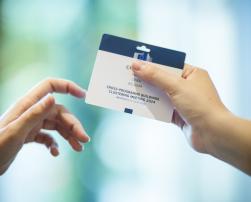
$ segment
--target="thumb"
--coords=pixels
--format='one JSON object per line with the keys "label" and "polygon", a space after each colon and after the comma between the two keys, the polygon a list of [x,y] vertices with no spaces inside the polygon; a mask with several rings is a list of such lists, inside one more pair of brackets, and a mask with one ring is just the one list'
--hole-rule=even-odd
{"label": "thumb", "polygon": [[148,82],[149,82],[163,90],[169,94],[171,94],[175,91],[177,90],[179,81],[180,81],[181,75],[181,71],[175,68],[167,68],[163,67],[160,65],[155,65],[151,63],[147,62],[137,61],[132,64],[132,70],[136,76]]}
{"label": "thumb", "polygon": [[23,113],[19,118],[14,121],[14,126],[18,132],[18,133],[22,134],[26,134],[38,123],[46,117],[54,105],[55,103],[54,97],[50,94],[48,94],[40,100],[35,104]]}

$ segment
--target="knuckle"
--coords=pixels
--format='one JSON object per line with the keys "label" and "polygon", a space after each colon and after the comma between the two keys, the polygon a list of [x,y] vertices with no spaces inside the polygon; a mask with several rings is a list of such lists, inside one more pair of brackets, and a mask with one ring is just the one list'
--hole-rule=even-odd
{"label": "knuckle", "polygon": [[69,113],[69,112],[65,107],[65,106],[61,104],[57,104],[56,106],[58,114],[59,113],[65,113],[63,112]]}
{"label": "knuckle", "polygon": [[165,88],[164,87],[164,91],[168,93],[169,96],[173,98],[175,96],[179,93],[181,84],[179,83],[183,81],[180,79],[176,79],[178,80],[174,80],[172,84],[172,85],[176,87],[171,87],[169,86]]}
{"label": "knuckle", "polygon": [[156,80],[159,74],[160,69],[159,68],[151,67],[153,66],[148,64],[145,68],[146,68],[145,75],[146,80],[153,81],[151,80]]}
{"label": "knuckle", "polygon": [[52,77],[48,77],[46,78],[40,83],[45,86],[53,87],[52,83],[53,84],[55,80],[56,79]]}
{"label": "knuckle", "polygon": [[20,102],[18,102],[18,105],[22,111],[28,110],[26,109],[28,108],[34,104],[34,100],[28,97],[24,97],[20,99]]}
{"label": "knuckle", "polygon": [[43,114],[43,112],[45,109],[45,108],[44,104],[40,104],[34,108],[28,116],[30,116],[27,118],[31,118],[39,116],[42,112]]}
{"label": "knuckle", "polygon": [[23,100],[25,105],[28,106],[32,106],[34,102],[32,99],[26,98]]}
{"label": "knuckle", "polygon": [[193,74],[199,76],[199,77],[204,76],[209,76],[209,75],[208,71],[202,68],[198,67],[193,67],[193,71],[192,69]]}
{"label": "knuckle", "polygon": [[184,64],[184,68],[182,69],[187,70],[193,70],[195,67],[189,64]]}
{"label": "knuckle", "polygon": [[55,79],[52,77],[48,77],[44,79],[43,82],[45,83],[49,83],[53,81]]}
{"label": "knuckle", "polygon": [[202,76],[206,78],[207,77],[209,77],[209,74],[207,70],[201,69],[201,72]]}
{"label": "knuckle", "polygon": [[199,72],[200,73],[207,75],[208,75],[208,71],[202,68],[196,67],[195,66],[195,70]]}
{"label": "knuckle", "polygon": [[24,101],[25,104],[29,106],[32,106],[33,105],[33,101],[31,99],[25,98]]}
{"label": "knuckle", "polygon": [[43,102],[37,106],[36,109],[37,110],[34,110],[35,115],[36,114],[40,114],[45,110],[46,110],[45,104]]}

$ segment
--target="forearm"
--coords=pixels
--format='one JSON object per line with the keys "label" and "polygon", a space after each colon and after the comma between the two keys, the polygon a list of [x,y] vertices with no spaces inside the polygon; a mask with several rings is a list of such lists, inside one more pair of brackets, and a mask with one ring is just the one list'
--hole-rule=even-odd
{"label": "forearm", "polygon": [[251,176],[251,121],[245,120],[238,117],[229,112],[223,113],[217,113],[217,117],[213,121],[209,122],[207,129],[204,133],[209,136],[210,141],[209,152],[212,155],[240,169]]}
{"label": "forearm", "polygon": [[15,158],[22,146],[22,144],[17,141],[17,138],[16,138],[11,135],[6,134],[6,132],[2,129],[1,128],[0,137],[0,175],[4,173],[8,168],[11,164]]}
{"label": "forearm", "polygon": [[4,165],[1,165],[0,168],[0,175],[3,175],[9,167],[13,161],[14,159],[13,157],[13,159]]}

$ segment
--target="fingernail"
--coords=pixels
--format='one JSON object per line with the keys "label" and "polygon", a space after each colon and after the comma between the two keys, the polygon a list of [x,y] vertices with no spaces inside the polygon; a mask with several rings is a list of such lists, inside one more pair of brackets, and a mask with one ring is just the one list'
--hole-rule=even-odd
{"label": "fingernail", "polygon": [[137,61],[133,63],[132,66],[132,70],[134,71],[138,71],[142,70],[145,66],[145,63],[138,61]]}
{"label": "fingernail", "polygon": [[80,152],[84,150],[84,146],[82,144],[81,147],[79,151],[80,151]]}
{"label": "fingernail", "polygon": [[58,152],[57,146],[51,146],[51,151],[52,155],[56,157],[57,156],[59,155],[59,150]]}
{"label": "fingernail", "polygon": [[80,87],[78,97],[81,98],[85,98],[86,96],[86,90],[81,88]]}
{"label": "fingernail", "polygon": [[54,98],[52,94],[48,93],[47,95],[43,97],[40,101],[42,103],[46,106],[49,106],[54,103]]}
{"label": "fingernail", "polygon": [[89,140],[88,138],[88,142],[92,141],[91,140],[90,136],[88,136]]}
{"label": "fingernail", "polygon": [[81,92],[83,95],[84,97],[86,94],[86,90],[81,88]]}
{"label": "fingernail", "polygon": [[77,146],[75,150],[79,152],[81,152],[83,150],[83,146],[81,144]]}

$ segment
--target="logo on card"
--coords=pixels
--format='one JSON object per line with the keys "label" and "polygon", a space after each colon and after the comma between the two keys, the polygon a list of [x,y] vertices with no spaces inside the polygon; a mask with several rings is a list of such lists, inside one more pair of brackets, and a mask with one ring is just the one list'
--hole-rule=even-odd
{"label": "logo on card", "polygon": [[141,60],[146,61],[152,62],[152,57],[150,55],[151,50],[145,46],[144,45],[142,46],[137,46],[136,48],[137,52],[134,53],[134,58]]}

